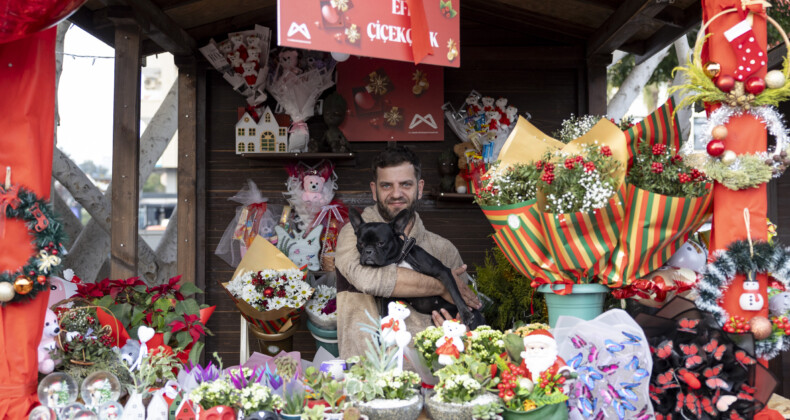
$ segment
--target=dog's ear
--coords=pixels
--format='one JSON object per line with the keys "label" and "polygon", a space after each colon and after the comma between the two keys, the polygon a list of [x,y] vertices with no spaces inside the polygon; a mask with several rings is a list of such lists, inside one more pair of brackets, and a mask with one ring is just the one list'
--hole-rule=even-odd
{"label": "dog's ear", "polygon": [[407,209],[402,209],[390,223],[393,227],[394,230],[398,233],[405,233],[405,229],[409,222],[410,218],[410,211]]}
{"label": "dog's ear", "polygon": [[355,208],[351,207],[350,209],[349,207],[349,219],[352,226],[355,232],[356,232],[361,224],[363,224],[363,221],[360,214]]}

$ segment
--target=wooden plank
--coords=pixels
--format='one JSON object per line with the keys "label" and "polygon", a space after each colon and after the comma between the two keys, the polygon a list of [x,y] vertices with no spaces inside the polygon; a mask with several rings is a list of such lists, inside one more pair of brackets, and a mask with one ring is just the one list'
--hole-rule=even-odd
{"label": "wooden plank", "polygon": [[115,31],[115,64],[113,116],[113,155],[111,231],[111,277],[121,279],[136,276],[137,268],[139,181],[139,133],[141,56],[140,58],[141,32],[137,25],[126,23],[119,23]]}
{"label": "wooden plank", "polygon": [[67,19],[82,29],[89,33],[109,46],[113,47],[115,38],[114,29],[110,21],[106,20],[102,23],[100,18],[94,15],[96,14],[86,7],[81,7]]}
{"label": "wooden plank", "polygon": [[587,55],[591,56],[603,53],[610,53],[628,41],[630,37],[639,31],[640,26],[636,20],[640,18],[652,18],[664,9],[669,3],[661,2],[654,0],[627,0],[615,11],[589,40],[587,44]]}
{"label": "wooden plank", "polygon": [[[661,50],[669,44],[673,42],[700,24],[702,16],[701,8],[692,6],[689,10],[686,11],[684,17],[685,19],[679,27],[666,26],[659,30],[648,39],[642,43],[639,53],[635,58],[636,64],[640,64]],[[623,49],[628,48],[624,44]]]}
{"label": "wooden plank", "polygon": [[[197,101],[196,118],[198,122],[196,137],[197,142],[196,149],[196,159],[197,171],[196,186],[197,194],[196,201],[197,209],[196,218],[197,241],[196,285],[204,291],[206,287],[206,257],[207,252],[206,225],[206,206],[207,202],[206,189],[206,78],[206,67],[196,66],[197,86]],[[202,304],[205,300],[205,294],[201,294],[199,300]]]}
{"label": "wooden plank", "polygon": [[178,60],[178,158],[177,181],[178,209],[177,216],[178,220],[177,243],[177,271],[185,281],[195,282],[196,268],[196,262],[198,258],[197,239],[197,198],[196,194],[197,166],[197,83],[195,59]]}
{"label": "wooden plank", "polygon": [[545,33],[544,37],[551,38],[553,33],[578,40],[584,39],[596,29],[577,22],[572,22],[556,17],[525,10],[494,2],[482,2],[475,0],[468,0],[461,3],[461,14],[465,19],[486,21],[485,17],[492,17],[502,25],[506,25],[515,30],[532,30],[537,29]]}
{"label": "wooden plank", "polygon": [[188,29],[236,16],[242,16],[247,13],[252,12],[263,7],[276,5],[276,0],[224,0],[220,2],[213,0],[199,0],[183,3],[165,10],[165,13],[174,21],[183,28]]}
{"label": "wooden plank", "polygon": [[190,55],[197,52],[195,40],[188,34],[172,19],[168,16],[155,4],[150,0],[125,0],[132,8],[139,22],[145,22],[146,26],[143,27],[147,36],[168,51],[175,55]]}
{"label": "wooden plank", "polygon": [[606,67],[611,61],[611,55],[607,54],[594,57],[588,60],[587,73],[587,91],[588,105],[587,114],[600,115],[605,115],[607,110],[607,99],[606,95],[607,79]]}

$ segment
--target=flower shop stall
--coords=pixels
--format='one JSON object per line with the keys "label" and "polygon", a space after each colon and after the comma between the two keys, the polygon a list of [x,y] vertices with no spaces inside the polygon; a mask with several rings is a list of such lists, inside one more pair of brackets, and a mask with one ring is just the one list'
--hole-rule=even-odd
{"label": "flower shop stall", "polygon": [[[0,235],[10,235],[3,258],[1,337],[28,349],[6,355],[0,417],[21,418],[39,401],[32,418],[135,418],[420,418],[751,418],[766,406],[773,391],[789,396],[790,381],[780,382],[790,358],[781,355],[790,343],[790,264],[779,233],[771,244],[766,216],[781,226],[787,217],[779,210],[786,184],[766,182],[790,165],[780,102],[790,96],[785,69],[765,44],[765,2],[715,1],[577,0],[508,2],[391,0],[381,4],[387,19],[362,25],[367,4],[343,0],[311,2],[310,22],[280,22],[281,1],[92,0],[52,1],[35,27],[13,20],[0,36],[0,55],[11,64],[1,67],[21,98],[32,92],[55,92],[46,73],[35,77],[19,69],[50,68],[53,31],[36,32],[76,10],[69,19],[116,49],[111,280],[80,282],[76,296],[46,312],[49,276],[60,275],[62,233],[46,202],[50,173],[52,96],[28,106],[6,106],[8,133],[32,140],[23,147],[9,141],[5,182],[0,187]],[[498,282],[515,296],[485,298],[504,313],[497,325],[469,329],[455,320],[421,331],[405,331],[406,305],[392,302],[386,317],[371,313],[359,336],[369,339],[365,355],[336,361],[336,292],[332,285],[334,243],[351,207],[371,206],[369,167],[379,150],[395,142],[413,147],[421,157],[426,188],[418,211],[428,229],[450,240],[479,277],[478,292]],[[147,54],[173,52],[179,68],[178,277],[153,286],[136,278],[138,262],[139,110],[140,62]],[[692,100],[671,100],[640,121],[616,123],[602,117],[606,109],[606,67],[617,48],[647,57],[701,23],[713,36],[700,35],[687,74]],[[683,149],[675,111],[697,100],[709,103],[705,151]],[[376,42],[395,51],[408,69],[357,57]],[[639,303],[640,311],[603,310],[605,296]],[[454,38],[435,43],[431,18],[450,28]],[[314,37],[338,48],[313,51],[292,48]],[[763,141],[766,131],[777,139],[775,148],[741,145],[743,137]],[[713,235],[697,233],[713,214]],[[508,277],[481,280],[492,267]],[[418,373],[402,370],[404,359],[415,362]],[[522,312],[500,303],[520,299]],[[367,137],[342,132],[355,124]],[[732,54],[756,67],[742,70]],[[545,324],[533,320],[549,305]],[[275,31],[292,47],[277,47]],[[45,330],[51,321],[64,331]]]}

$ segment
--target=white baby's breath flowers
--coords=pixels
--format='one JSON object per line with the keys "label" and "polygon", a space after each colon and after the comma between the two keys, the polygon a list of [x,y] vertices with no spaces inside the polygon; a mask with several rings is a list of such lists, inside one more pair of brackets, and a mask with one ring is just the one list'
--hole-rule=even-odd
{"label": "white baby's breath flowers", "polygon": [[[312,290],[309,284],[303,281],[304,273],[297,269],[279,270],[264,269],[259,271],[248,270],[240,272],[227,286],[228,291],[235,297],[243,300],[261,311],[277,310],[285,307],[294,308],[299,308],[305,305],[311,294]],[[268,286],[276,290],[272,296],[264,296],[264,291]],[[276,296],[276,291],[280,288],[285,291],[285,296]],[[261,283],[256,281],[259,272],[262,279]]]}

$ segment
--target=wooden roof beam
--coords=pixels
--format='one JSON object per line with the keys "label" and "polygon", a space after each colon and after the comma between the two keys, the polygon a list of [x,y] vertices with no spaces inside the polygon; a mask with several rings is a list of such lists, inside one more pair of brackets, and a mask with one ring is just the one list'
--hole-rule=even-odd
{"label": "wooden roof beam", "polygon": [[691,10],[684,11],[685,21],[678,27],[665,26],[654,34],[652,37],[642,43],[641,48],[635,58],[636,64],[640,64],[656,53],[661,50],[667,45],[673,42],[699,25],[702,18],[702,8],[695,5],[690,7]]}
{"label": "wooden roof beam", "polygon": [[587,46],[587,55],[591,56],[610,53],[626,43],[633,35],[639,31],[639,19],[652,18],[664,9],[668,5],[669,1],[655,0],[627,0],[615,11],[589,40]]}
{"label": "wooden roof beam", "polygon": [[103,19],[86,7],[81,7],[67,19],[74,24],[111,47],[114,47],[115,37],[114,27],[109,20]]}
{"label": "wooden roof beam", "polygon": [[137,18],[138,22],[145,22],[149,25],[141,25],[146,35],[155,42],[174,55],[192,55],[196,53],[197,49],[197,45],[194,39],[150,0],[124,0],[133,10]]}
{"label": "wooden roof beam", "polygon": [[594,29],[579,24],[554,17],[526,11],[513,6],[509,6],[496,2],[487,2],[483,4],[469,0],[461,3],[462,13],[466,19],[473,21],[490,22],[484,18],[493,17],[500,24],[513,25],[513,30],[522,30],[526,28],[539,29],[546,32],[545,38],[552,38],[552,34],[558,34],[567,39],[582,40],[587,38]]}

